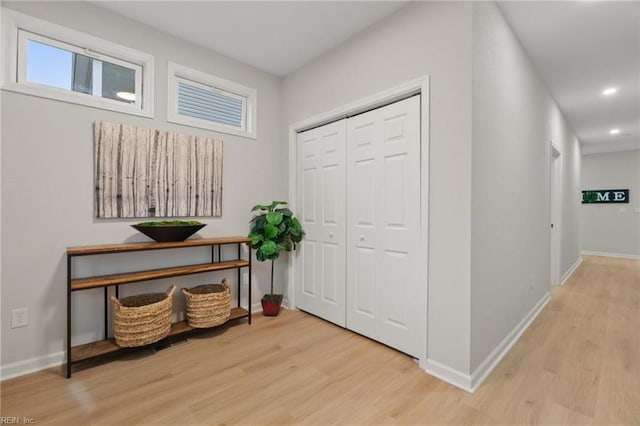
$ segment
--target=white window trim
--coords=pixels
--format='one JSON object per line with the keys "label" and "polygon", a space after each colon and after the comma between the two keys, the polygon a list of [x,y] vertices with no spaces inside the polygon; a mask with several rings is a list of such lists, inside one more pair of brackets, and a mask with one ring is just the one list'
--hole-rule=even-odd
{"label": "white window trim", "polygon": [[[2,38],[3,64],[1,71],[2,89],[14,92],[118,112],[153,118],[154,114],[154,56],[127,47],[24,14],[2,7]],[[19,76],[20,69],[26,73],[26,62],[18,63],[20,44],[19,30],[34,34],[34,40],[39,36],[59,42],[64,45],[81,46],[78,51],[84,55],[99,58],[104,55],[107,62],[139,66],[142,72],[136,72],[136,80],[140,79],[142,99],[132,104],[63,89],[26,82],[26,75]],[[24,55],[20,55],[20,61],[24,61]],[[69,46],[65,46],[64,49],[69,50]],[[46,44],[53,44],[46,40]]]}
{"label": "white window trim", "polygon": [[[168,61],[168,92],[167,121],[178,124],[239,136],[256,139],[257,131],[257,90],[232,81],[227,80]],[[181,79],[186,80],[195,85],[200,86],[215,87],[231,94],[246,98],[244,119],[243,117],[244,130],[236,127],[182,115],[178,113],[178,84]]]}

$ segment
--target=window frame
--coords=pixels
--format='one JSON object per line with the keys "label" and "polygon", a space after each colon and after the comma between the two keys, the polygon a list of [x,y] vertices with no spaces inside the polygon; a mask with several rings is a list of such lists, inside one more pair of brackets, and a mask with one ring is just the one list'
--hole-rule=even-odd
{"label": "window frame", "polygon": [[[253,139],[257,139],[257,90],[240,84],[169,61],[168,66],[167,122],[214,131]],[[229,125],[179,114],[178,109],[178,88],[181,81],[199,88],[216,89],[223,92],[226,96],[243,99],[243,124],[241,128]]]}
{"label": "window frame", "polygon": [[[152,118],[154,117],[154,59],[152,55],[27,15],[2,7],[2,36],[3,50],[2,89],[15,92],[50,99],[96,108]],[[48,45],[135,70],[136,88],[136,102],[129,103],[66,89],[34,83],[27,81],[28,39]]]}

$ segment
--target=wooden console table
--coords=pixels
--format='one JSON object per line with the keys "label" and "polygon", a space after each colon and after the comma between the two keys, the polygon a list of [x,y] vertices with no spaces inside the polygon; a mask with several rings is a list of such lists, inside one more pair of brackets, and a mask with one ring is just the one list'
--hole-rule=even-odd
{"label": "wooden console table", "polygon": [[[237,269],[238,277],[237,287],[238,297],[237,307],[232,307],[229,320],[244,318],[251,324],[251,254],[250,239],[243,237],[224,237],[187,240],[182,242],[112,244],[103,245],[67,247],[67,354],[66,377],[70,379],[72,364],[92,358],[130,348],[120,348],[113,338],[108,338],[108,287],[114,286],[117,298],[119,285],[158,279],[225,270]],[[138,252],[168,249],[175,249],[200,246],[211,246],[211,261],[207,263],[137,271],[117,274],[79,278],[73,277],[73,261],[75,257],[131,252]],[[71,314],[72,292],[104,287],[104,313],[105,319],[104,340],[73,346],[71,344],[71,329],[72,321]],[[241,307],[241,268],[248,268],[247,310]],[[172,324],[171,330],[166,339],[195,330],[183,321]],[[237,259],[221,261],[221,246],[237,244]],[[247,260],[242,258],[242,244],[247,244],[248,248]],[[216,247],[218,256],[215,262]]]}

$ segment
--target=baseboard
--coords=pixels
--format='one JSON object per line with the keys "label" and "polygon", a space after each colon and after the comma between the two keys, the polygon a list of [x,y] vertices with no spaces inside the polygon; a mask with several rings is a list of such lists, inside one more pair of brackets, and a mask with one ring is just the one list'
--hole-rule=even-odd
{"label": "baseboard", "polygon": [[610,257],[628,259],[636,260],[640,260],[640,255],[620,253],[615,253],[595,251],[581,251],[581,255],[586,255],[597,256]]}
{"label": "baseboard", "polygon": [[463,373],[448,366],[433,360],[427,358],[423,368],[426,372],[444,381],[470,393],[474,393],[486,379],[539,314],[550,300],[550,294],[548,291],[536,304],[519,323],[500,343],[470,375]]}
{"label": "baseboard", "polygon": [[516,326],[485,359],[471,374],[470,385],[470,392],[475,392],[504,357],[518,340],[547,304],[550,300],[550,294],[548,291],[534,306],[520,322]]}
{"label": "baseboard", "polygon": [[59,352],[39,357],[36,357],[7,364],[0,367],[0,376],[1,380],[5,380],[31,373],[41,370],[61,365],[65,362],[65,354],[63,350]]}
{"label": "baseboard", "polygon": [[566,282],[579,266],[582,262],[583,260],[581,256],[576,260],[576,261],[570,268],[562,277],[561,281],[560,286],[563,286]]}
{"label": "baseboard", "polygon": [[427,359],[424,365],[423,369],[429,374],[448,383],[468,392],[473,393],[471,376],[454,369],[446,365],[430,359]]}

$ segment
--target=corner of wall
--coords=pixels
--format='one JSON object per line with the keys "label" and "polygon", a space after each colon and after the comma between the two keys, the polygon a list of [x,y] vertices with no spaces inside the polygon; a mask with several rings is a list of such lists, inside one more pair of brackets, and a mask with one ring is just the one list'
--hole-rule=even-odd
{"label": "corner of wall", "polygon": [[583,260],[582,256],[579,256],[578,258],[572,266],[562,275],[561,280],[560,286],[563,286],[566,282],[576,270],[579,267]]}
{"label": "corner of wall", "polygon": [[468,374],[464,373],[432,359],[427,359],[421,366],[421,368],[431,375],[450,384],[470,393],[473,393],[475,390],[473,386],[472,376]]}
{"label": "corner of wall", "polygon": [[471,392],[475,392],[497,366],[541,312],[551,299],[549,291],[543,295],[543,296],[523,318],[505,337],[494,349],[480,364],[473,372],[470,377],[471,387]]}
{"label": "corner of wall", "polygon": [[421,363],[421,368],[431,375],[440,379],[469,393],[473,393],[479,388],[522,335],[550,301],[550,294],[548,291],[533,307],[517,325],[505,337],[471,374],[464,373],[432,359],[428,359]]}

